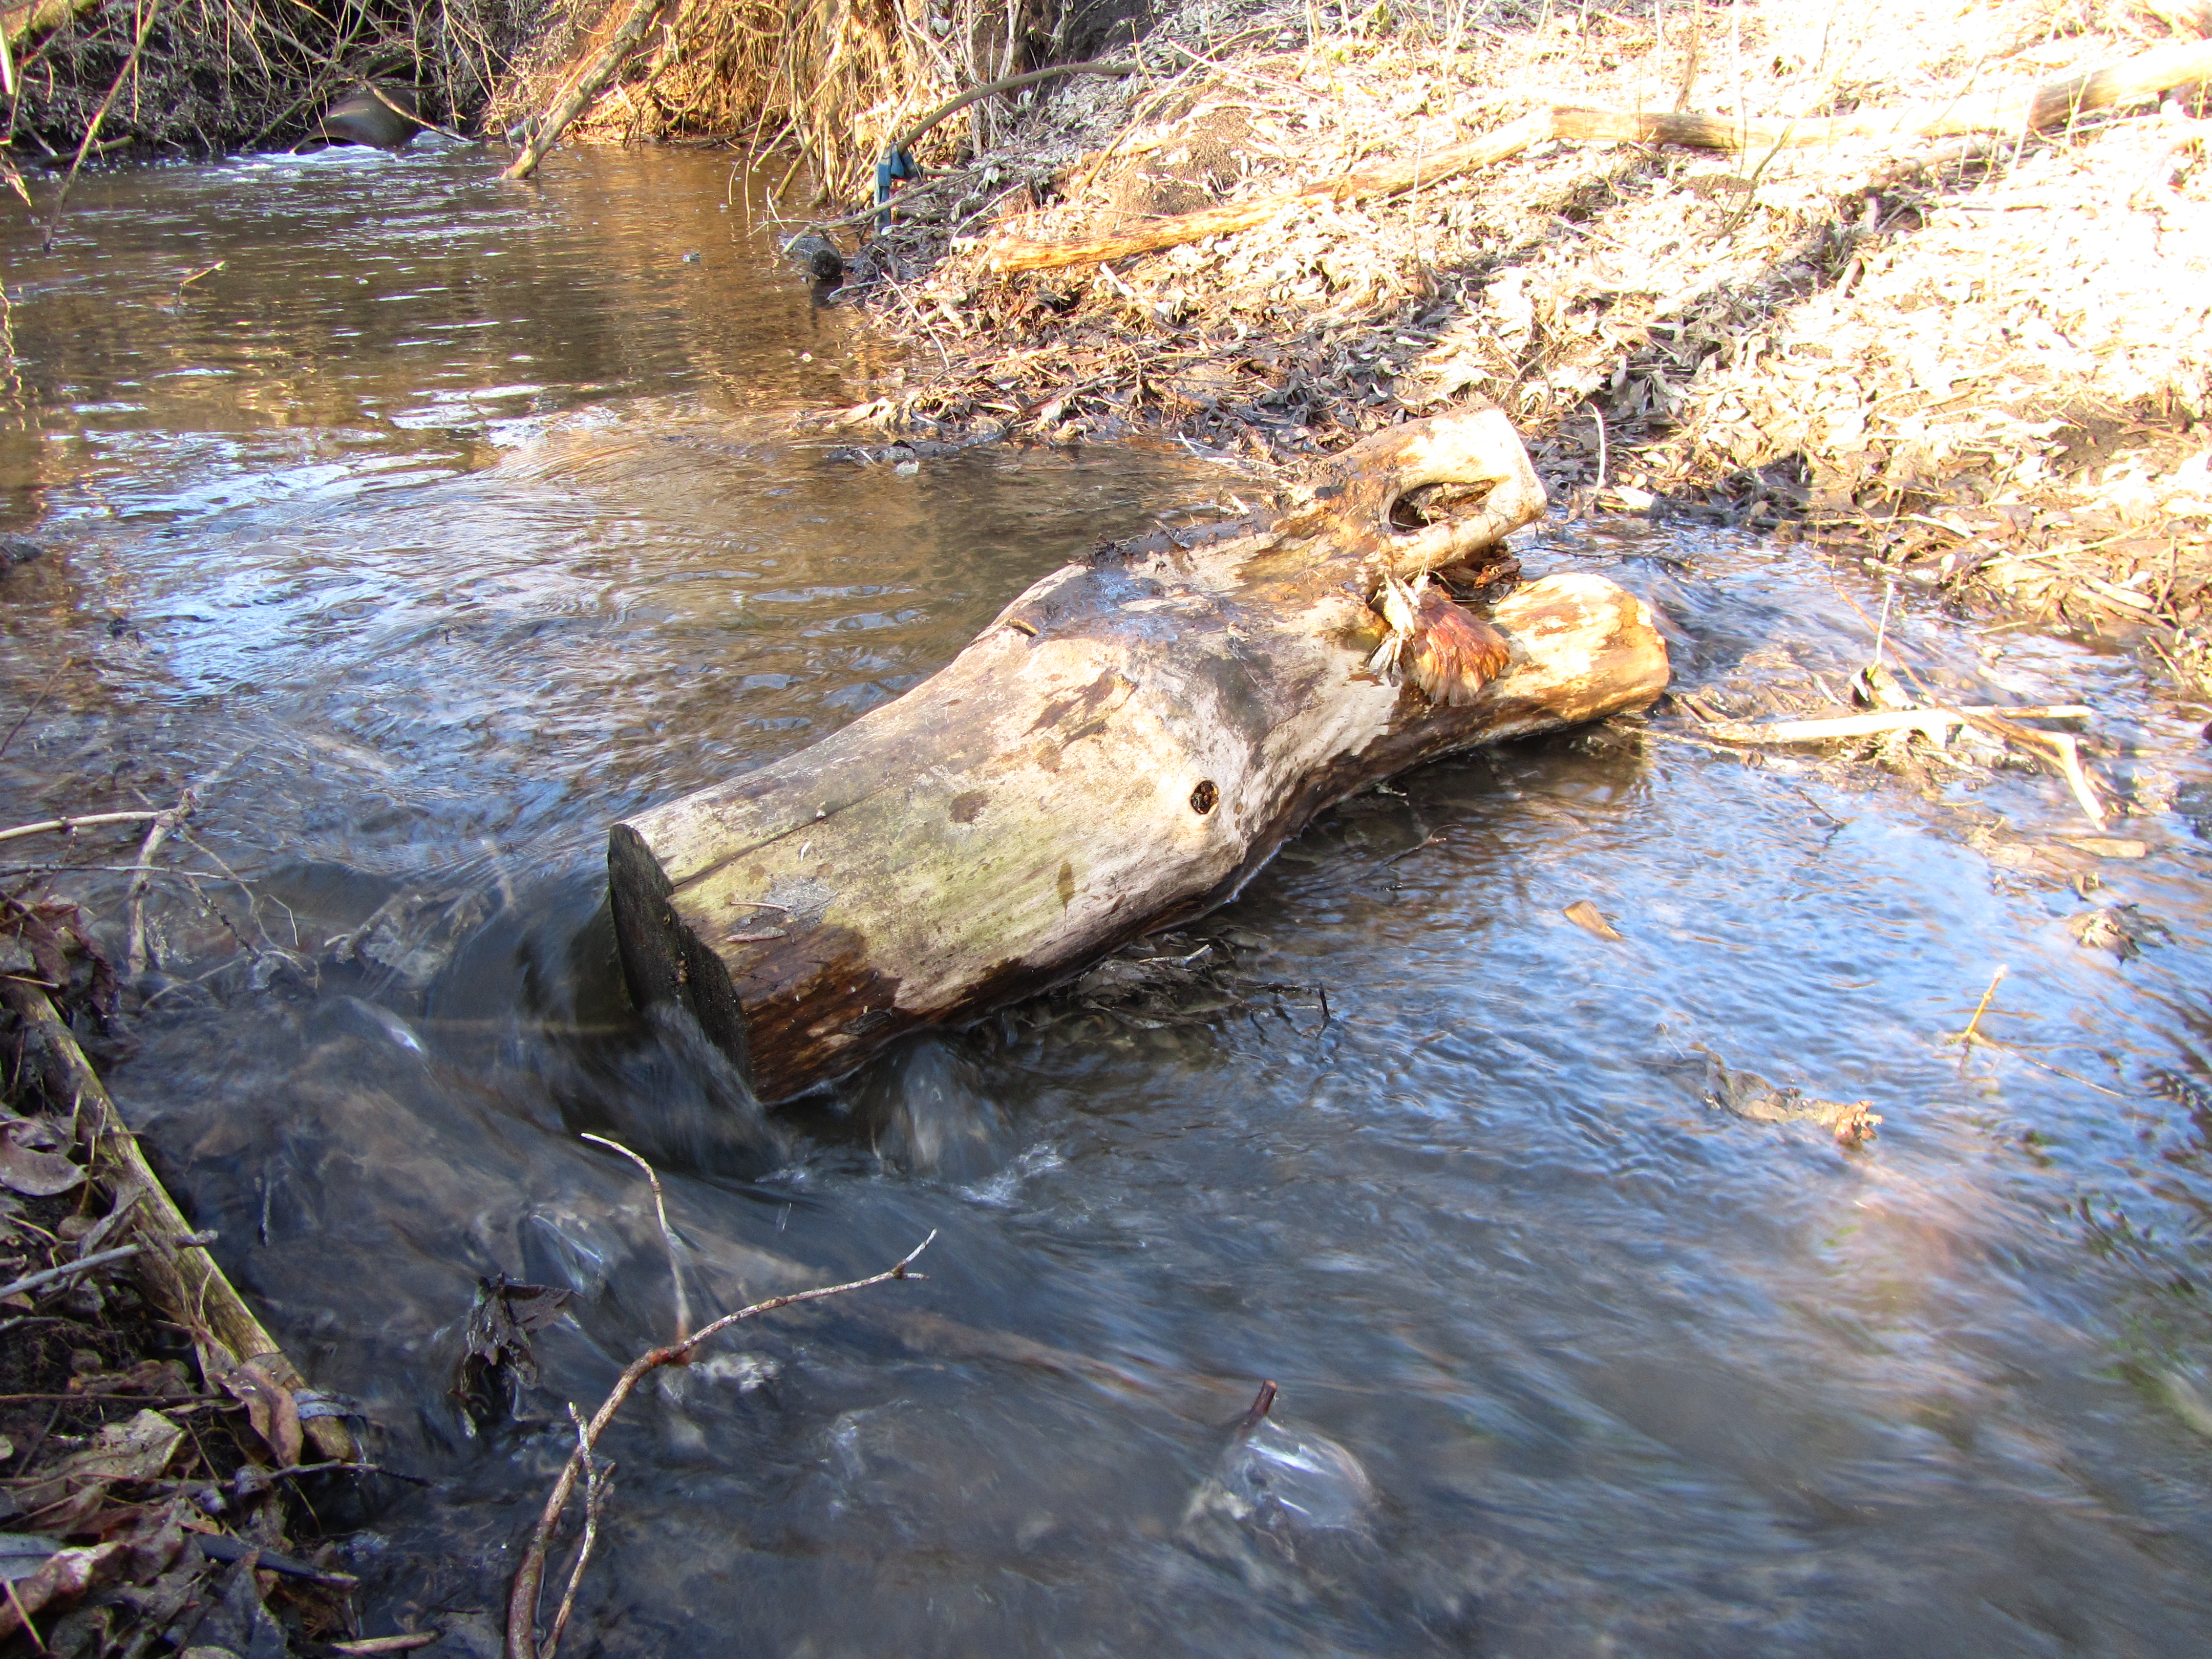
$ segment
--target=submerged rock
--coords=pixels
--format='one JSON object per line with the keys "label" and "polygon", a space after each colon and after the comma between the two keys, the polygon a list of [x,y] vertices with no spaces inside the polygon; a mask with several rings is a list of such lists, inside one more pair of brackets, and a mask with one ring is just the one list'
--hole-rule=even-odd
{"label": "submerged rock", "polygon": [[816,283],[833,287],[842,281],[845,270],[844,258],[829,236],[818,232],[808,232],[791,238],[783,246],[784,254],[806,270]]}
{"label": "submerged rock", "polygon": [[1300,1601],[1351,1567],[1354,1558],[1370,1552],[1376,1496],[1372,1483],[1357,1458],[1343,1446],[1317,1433],[1275,1421],[1265,1415],[1274,1394],[1270,1383],[1235,1432],[1212,1473],[1191,1494],[1176,1534],[1183,1546],[1232,1570],[1255,1588]]}
{"label": "submerged rock", "polygon": [[331,106],[325,112],[318,130],[320,135],[334,142],[395,149],[405,146],[422,126],[416,94],[410,87],[378,83],[374,88],[366,86]]}

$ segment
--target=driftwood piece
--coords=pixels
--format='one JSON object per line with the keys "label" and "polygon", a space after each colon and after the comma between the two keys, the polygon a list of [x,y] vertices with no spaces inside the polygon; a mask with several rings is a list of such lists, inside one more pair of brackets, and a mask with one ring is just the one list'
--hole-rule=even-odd
{"label": "driftwood piece", "polygon": [[[1054,985],[1126,940],[1224,902],[1318,811],[1407,767],[1455,750],[1564,726],[1649,702],[1668,681],[1666,648],[1642,602],[1594,574],[1558,574],[1519,589],[1497,605],[1488,624],[1462,609],[1455,627],[1498,632],[1506,665],[1463,703],[1437,702],[1370,667],[1389,629],[1375,605],[1387,580],[1437,571],[1507,580],[1518,570],[1497,544],[1543,510],[1544,493],[1509,422],[1495,410],[1398,426],[1334,459],[1277,513],[1142,539],[1052,572],[1017,599],[974,643],[927,682],[798,755],[614,826],[609,854],[612,908],[623,967],[638,1004],[681,1003],[770,1103],[836,1078],[907,1030],[965,1019]],[[1475,486],[1481,500],[1466,516],[1401,529],[1407,498],[1428,485]]]}
{"label": "driftwood piece", "polygon": [[1978,132],[2040,131],[2061,126],[2087,112],[2140,102],[2179,87],[2212,80],[2212,42],[2187,40],[2025,92],[1998,93],[1828,118],[1788,120],[1743,120],[1688,112],[1619,111],[1561,106],[1540,110],[1480,137],[1409,160],[1353,172],[1300,189],[1167,217],[1119,234],[1064,240],[1000,240],[985,251],[989,269],[1007,273],[1107,261],[1255,228],[1300,204],[1384,198],[1496,164],[1543,140],[1672,143],[1724,152],[1813,147],[1849,139],[1906,140]]}
{"label": "driftwood piece", "polygon": [[[71,1101],[79,1133],[89,1149],[91,1173],[115,1206],[135,1204],[130,1233],[138,1247],[137,1269],[150,1297],[167,1316],[192,1335],[204,1376],[213,1383],[250,1363],[289,1395],[307,1386],[299,1373],[203,1245],[177,1242],[194,1237],[191,1227],[164,1188],[68,1025],[41,989],[17,977],[0,977],[0,989],[30,1036],[27,1054],[46,1070],[48,1089],[57,1099]],[[359,1455],[353,1437],[337,1418],[314,1416],[300,1424],[305,1437],[325,1459],[349,1463]]]}

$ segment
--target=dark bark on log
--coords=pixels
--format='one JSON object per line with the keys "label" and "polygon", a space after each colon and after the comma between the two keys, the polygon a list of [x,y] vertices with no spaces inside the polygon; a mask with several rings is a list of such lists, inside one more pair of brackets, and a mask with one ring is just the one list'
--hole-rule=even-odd
{"label": "dark bark on log", "polygon": [[[846,1073],[905,1030],[967,1019],[1060,982],[1131,937],[1197,915],[1231,897],[1285,842],[1324,807],[1419,762],[1472,745],[1555,728],[1649,702],[1667,684],[1666,648],[1642,602],[1595,575],[1557,575],[1516,591],[1493,608],[1510,662],[1461,707],[1437,702],[1369,670],[1386,624],[1371,605],[1384,579],[1457,566],[1514,569],[1497,544],[1542,512],[1544,492],[1510,422],[1490,410],[1399,426],[1334,459],[1276,514],[1140,540],[1043,577],[939,673],[820,744],[753,773],[617,824],[610,839],[610,885],[623,962],[635,1000],[686,1006],[767,1102],[787,1098]],[[1392,507],[1424,484],[1476,486],[1483,500],[1468,516],[1407,531],[1392,528]]]}

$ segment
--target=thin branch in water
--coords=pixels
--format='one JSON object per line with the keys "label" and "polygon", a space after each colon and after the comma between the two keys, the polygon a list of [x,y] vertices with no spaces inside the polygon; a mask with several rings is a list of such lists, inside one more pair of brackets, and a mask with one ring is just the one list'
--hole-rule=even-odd
{"label": "thin branch in water", "polygon": [[683,1274],[680,1246],[667,1218],[662,1186],[653,1166],[640,1155],[612,1139],[592,1133],[584,1133],[581,1139],[613,1150],[642,1170],[651,1186],[660,1231],[667,1251],[672,1278],[675,1312],[675,1341],[682,1343],[690,1334],[690,1317]]}
{"label": "thin branch in water", "polygon": [[613,1464],[594,1459],[583,1419],[572,1401],[567,1408],[577,1436],[579,1455],[582,1457],[586,1484],[585,1527],[559,1607],[542,1652],[549,1658],[556,1651],[569,1620],[583,1574],[595,1547],[599,1520]]}
{"label": "thin branch in water", "polygon": [[558,1632],[541,1645],[537,1634],[538,1607],[551,1537],[574,1492],[585,1462],[619,1408],[646,1376],[665,1365],[686,1363],[699,1346],[738,1322],[791,1306],[821,1300],[891,1281],[923,1278],[908,1270],[938,1236],[934,1228],[924,1240],[889,1269],[860,1279],[768,1298],[715,1319],[688,1339],[647,1351],[632,1361],[589,1420],[546,1501],[511,1586],[506,1635],[505,1659],[554,1659]]}
{"label": "thin branch in water", "polygon": [[184,790],[175,806],[158,814],[142,845],[137,866],[127,889],[128,927],[125,962],[126,972],[134,977],[143,973],[148,964],[143,897],[150,878],[153,858],[163,842],[195,809],[197,803],[191,788]]}
{"label": "thin branch in water", "polygon": [[[73,658],[64,656],[29,705],[11,727],[4,738],[0,738],[0,757],[3,757],[8,748],[23,727],[40,708],[61,676],[75,662]],[[0,288],[0,297],[4,297],[4,289]]]}

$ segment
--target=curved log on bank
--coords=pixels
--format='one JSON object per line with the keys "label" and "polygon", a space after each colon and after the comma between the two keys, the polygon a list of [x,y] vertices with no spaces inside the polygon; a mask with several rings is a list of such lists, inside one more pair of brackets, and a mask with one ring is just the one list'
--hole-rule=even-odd
{"label": "curved log on bank", "polygon": [[[638,1004],[680,1003],[771,1103],[833,1079],[915,1027],[963,1021],[1060,982],[1132,937],[1193,917],[1231,898],[1318,811],[1413,765],[1468,746],[1552,729],[1649,703],[1668,680],[1666,648],[1642,602],[1594,574],[1559,574],[1513,591],[1482,621],[1419,584],[1429,571],[1480,587],[1518,576],[1501,539],[1541,514],[1545,495],[1514,429],[1496,410],[1393,428],[1334,459],[1277,512],[1112,547],[1039,580],[944,670],[830,738],[782,761],[615,825],[608,853],[612,905],[624,972]],[[1483,641],[1451,701],[1438,702],[1376,667],[1394,582],[1449,635]],[[1466,515],[1424,525],[1401,503],[1430,484],[1480,495]]]}

